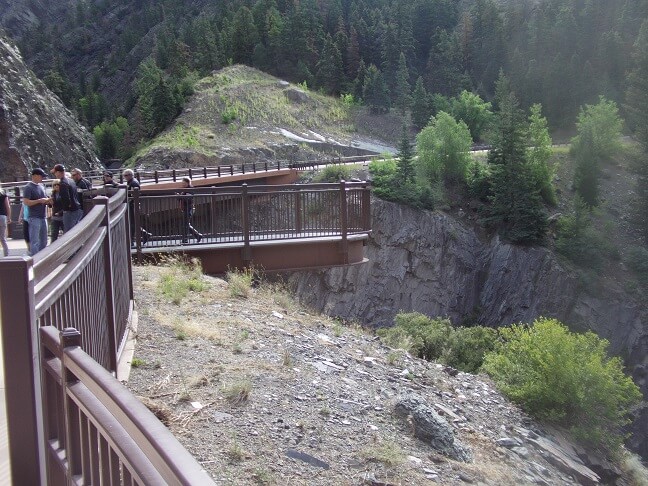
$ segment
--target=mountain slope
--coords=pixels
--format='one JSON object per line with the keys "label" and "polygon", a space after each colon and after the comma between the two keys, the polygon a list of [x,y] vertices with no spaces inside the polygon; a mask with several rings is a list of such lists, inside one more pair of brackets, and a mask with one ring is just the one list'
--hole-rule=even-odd
{"label": "mountain slope", "polygon": [[83,169],[98,168],[100,164],[94,152],[94,138],[82,127],[74,116],[25,65],[17,49],[7,40],[0,36],[0,179],[25,178],[30,168],[37,166],[47,167],[60,162],[72,167],[76,166]]}
{"label": "mountain slope", "polygon": [[[369,152],[394,151],[388,145],[400,128],[400,118],[393,115],[374,116],[369,120],[363,119],[365,109],[346,105],[340,100],[311,91],[302,86],[291,84],[244,65],[235,65],[216,71],[196,84],[195,91],[182,112],[171,125],[136,154],[132,163],[138,167],[157,168],[203,166],[269,159],[283,159],[300,160],[337,155],[356,155]],[[382,135],[388,142],[377,142],[365,134],[367,125],[377,125],[383,128]]]}

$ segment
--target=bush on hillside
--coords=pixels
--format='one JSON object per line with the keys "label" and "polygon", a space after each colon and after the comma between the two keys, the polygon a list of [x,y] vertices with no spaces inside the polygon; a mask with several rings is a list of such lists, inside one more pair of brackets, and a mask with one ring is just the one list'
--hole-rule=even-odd
{"label": "bush on hillside", "polygon": [[395,325],[390,328],[380,329],[378,333],[386,344],[392,347],[405,349],[418,357],[429,360],[436,360],[466,372],[476,372],[481,366],[485,353],[493,349],[497,335],[495,330],[478,326],[470,328],[464,327],[453,327],[449,319],[432,319],[420,313],[399,313],[395,318]]}
{"label": "bush on hillside", "polygon": [[619,357],[610,358],[607,354],[608,341],[600,338],[592,332],[581,334],[571,332],[558,320],[541,318],[535,321],[532,326],[518,325],[500,329],[503,340],[495,350],[486,355],[482,369],[489,373],[500,388],[506,395],[536,417],[570,427],[576,437],[594,446],[600,446],[610,451],[616,451],[624,438],[622,428],[629,423],[628,415],[632,407],[641,400],[641,393],[630,377],[624,375],[622,361]]}
{"label": "bush on hillside", "polygon": [[402,182],[398,176],[398,165],[392,158],[384,161],[372,161],[369,165],[369,170],[372,176],[372,186],[375,195],[382,199],[407,205],[419,209],[434,209],[435,204],[433,191],[431,187],[416,181]]}
{"label": "bush on hillside", "polygon": [[351,177],[351,169],[349,166],[341,165],[327,165],[325,168],[316,174],[313,180],[315,182],[319,182],[332,183],[339,182],[342,180],[348,181]]}

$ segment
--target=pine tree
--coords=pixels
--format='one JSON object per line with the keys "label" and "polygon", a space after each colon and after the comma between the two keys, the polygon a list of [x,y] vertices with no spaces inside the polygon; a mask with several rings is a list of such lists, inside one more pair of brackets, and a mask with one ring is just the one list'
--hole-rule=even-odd
{"label": "pine tree", "polygon": [[402,135],[399,144],[399,150],[397,156],[399,160],[398,163],[398,182],[405,184],[414,182],[415,172],[413,161],[413,152],[412,145],[410,141],[409,129],[406,124],[403,124],[402,129]]}
{"label": "pine tree", "polygon": [[505,91],[509,81],[500,73],[497,96],[500,110],[497,116],[497,124],[492,149],[489,154],[488,161],[491,166],[491,194],[488,222],[499,227],[503,237],[515,243],[537,243],[543,239],[548,225],[538,186],[526,157],[526,129],[524,116],[518,105],[517,99],[513,93]]}
{"label": "pine tree", "polygon": [[336,95],[340,93],[342,84],[343,74],[342,58],[339,50],[329,35],[326,40],[317,67],[316,79],[319,86],[323,87],[327,92]]}
{"label": "pine tree", "polygon": [[395,103],[401,114],[404,116],[411,103],[411,99],[410,92],[411,90],[409,82],[409,71],[404,53],[400,53],[398,68],[396,75],[395,94]]}
{"label": "pine tree", "polygon": [[383,75],[379,69],[374,65],[370,65],[367,71],[363,88],[363,99],[366,105],[370,107],[371,111],[375,113],[385,113],[389,112],[390,107],[389,92]]}
{"label": "pine tree", "polygon": [[252,13],[247,7],[243,6],[236,12],[233,21],[233,26],[231,38],[232,46],[232,59],[236,63],[252,64],[252,58],[254,47],[259,40],[258,34]]}
{"label": "pine tree", "polygon": [[412,96],[412,104],[411,113],[412,123],[416,129],[420,130],[424,128],[428,123],[432,114],[428,102],[428,94],[424,86],[423,78],[419,77],[416,83]]}
{"label": "pine tree", "polygon": [[627,103],[626,107],[635,136],[642,148],[642,153],[637,162],[636,202],[633,207],[634,219],[644,239],[648,244],[648,20],[644,20],[634,47],[634,67],[628,75],[628,89],[626,95]]}

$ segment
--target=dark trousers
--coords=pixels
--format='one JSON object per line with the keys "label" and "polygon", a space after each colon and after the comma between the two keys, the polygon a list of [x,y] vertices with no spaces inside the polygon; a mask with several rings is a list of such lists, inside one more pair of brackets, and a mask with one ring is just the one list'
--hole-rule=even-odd
{"label": "dark trousers", "polygon": [[183,210],[183,241],[186,241],[189,233],[196,237],[201,236],[201,234],[192,226],[193,208],[190,208]]}
{"label": "dark trousers", "polygon": [[60,232],[64,230],[64,224],[62,219],[55,219],[53,217],[50,223],[50,233],[51,241],[52,243],[58,239],[59,235]]}

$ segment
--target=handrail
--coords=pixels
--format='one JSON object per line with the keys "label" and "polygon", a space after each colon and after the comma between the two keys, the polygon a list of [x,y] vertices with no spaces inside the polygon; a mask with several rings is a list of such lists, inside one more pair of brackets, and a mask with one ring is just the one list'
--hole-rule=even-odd
{"label": "handrail", "polygon": [[[132,476],[138,484],[199,484],[203,485],[214,484],[205,471],[159,420],[115,378],[83,351],[80,345],[81,334],[75,329],[70,328],[60,331],[50,326],[40,328],[42,346],[46,349],[43,360],[49,360],[49,374],[62,390],[52,395],[63,396],[63,409],[53,400],[48,405],[56,409],[48,428],[51,433],[50,442],[67,429],[59,430],[57,426],[60,420],[78,420],[77,413],[86,418],[91,426],[109,449],[104,455],[113,454],[118,462],[117,471]],[[68,460],[59,462],[60,471],[80,484],[94,483],[91,468],[84,467],[84,461],[97,452],[88,449],[89,445],[82,433],[74,434],[68,431],[65,438],[55,441],[57,455],[61,456],[61,449],[65,450]],[[113,478],[113,484],[119,484],[119,478]],[[108,463],[102,466],[108,470]],[[58,363],[52,362],[53,357]]]}
{"label": "handrail", "polygon": [[[183,177],[187,176],[193,179],[230,176],[242,174],[283,170],[304,170],[313,169],[322,166],[348,164],[356,162],[362,162],[381,158],[381,155],[361,155],[359,156],[335,157],[319,160],[290,161],[285,159],[273,161],[253,162],[248,163],[213,166],[158,170],[134,169],[136,178],[142,183],[159,183],[163,178],[176,182]],[[23,181],[4,182],[0,183],[0,188],[21,188],[31,179],[27,175]],[[84,176],[94,181],[100,179],[105,170],[83,171]],[[116,178],[123,184],[123,176],[121,170]],[[43,183],[47,185],[55,179],[44,179]]]}
{"label": "handrail", "polygon": [[[327,183],[296,185],[248,185],[213,188],[199,187],[194,188],[141,190],[133,193],[133,207],[132,242],[139,261],[143,260],[143,249],[150,251],[175,248],[192,240],[191,245],[242,244],[243,260],[251,261],[251,246],[264,241],[291,240],[337,236],[342,238],[342,254],[346,251],[346,240],[349,235],[370,232],[369,205],[370,184],[366,182],[342,182],[336,183]],[[191,199],[194,204],[190,215],[184,214],[180,202]]]}
{"label": "handrail", "polygon": [[41,386],[44,375],[39,367],[40,361],[39,327],[52,326],[61,329],[73,321],[83,333],[85,353],[110,372],[116,372],[120,352],[128,333],[132,311],[132,280],[130,276],[130,252],[128,248],[128,228],[126,190],[115,190],[111,198],[99,197],[91,201],[95,205],[75,227],[33,257],[8,257],[0,260],[0,317],[4,355],[5,383],[10,392],[6,394],[11,472],[15,484],[38,484],[44,482],[50,464],[45,453],[47,438],[43,431],[44,411],[50,412],[43,404],[44,391]]}

